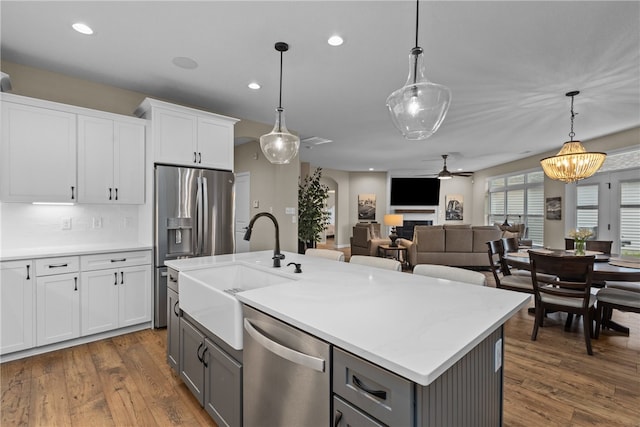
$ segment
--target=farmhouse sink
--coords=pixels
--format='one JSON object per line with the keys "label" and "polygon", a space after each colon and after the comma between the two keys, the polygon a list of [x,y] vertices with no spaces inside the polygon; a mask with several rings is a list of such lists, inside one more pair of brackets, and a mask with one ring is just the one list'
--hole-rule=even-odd
{"label": "farmhouse sink", "polygon": [[294,280],[286,275],[269,270],[242,263],[232,263],[208,268],[183,272],[179,272],[179,304],[180,308],[203,326],[237,350],[242,350],[243,346],[242,333],[242,311],[241,304],[235,297],[236,293],[278,284]]}

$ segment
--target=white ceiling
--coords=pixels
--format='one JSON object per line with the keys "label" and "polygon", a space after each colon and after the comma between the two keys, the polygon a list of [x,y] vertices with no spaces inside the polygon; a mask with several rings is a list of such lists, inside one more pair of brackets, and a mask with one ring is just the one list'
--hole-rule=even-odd
{"label": "white ceiling", "polygon": [[[273,49],[276,41],[288,42],[291,50],[284,54],[283,101],[288,127],[305,138],[314,136],[334,141],[311,149],[301,146],[300,159],[317,166],[350,171],[389,170],[398,175],[437,173],[441,168],[440,154],[449,153],[448,169],[473,171],[558,148],[568,139],[570,99],[564,93],[574,89],[582,92],[575,100],[575,139],[586,140],[640,125],[640,2],[554,1],[423,1],[420,5],[420,46],[424,47],[429,79],[452,88],[452,102],[447,117],[437,133],[425,141],[406,141],[392,125],[385,104],[386,97],[405,83],[408,73],[408,57],[415,38],[415,1],[158,1],[120,2],[104,1],[41,2],[4,0],[0,3],[1,23],[1,54],[3,59],[199,106],[214,112],[272,124],[278,100],[279,54]],[[173,57],[192,57],[200,66],[192,71],[173,66]],[[94,36],[82,36],[69,27],[75,21],[83,21],[95,29]],[[346,40],[341,47],[330,47],[326,41],[335,32]],[[251,80],[259,82],[263,88],[254,92],[246,87]]]}

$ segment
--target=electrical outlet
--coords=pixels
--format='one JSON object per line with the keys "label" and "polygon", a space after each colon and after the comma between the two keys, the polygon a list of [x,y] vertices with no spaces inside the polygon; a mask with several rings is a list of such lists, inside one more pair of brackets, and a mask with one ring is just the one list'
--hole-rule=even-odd
{"label": "electrical outlet", "polygon": [[253,208],[259,208],[259,200],[254,200],[253,203]]}
{"label": "electrical outlet", "polygon": [[72,222],[70,217],[63,217],[61,221],[61,229],[64,230],[70,230],[72,227]]}
{"label": "electrical outlet", "polygon": [[101,229],[103,225],[101,217],[93,217],[92,220],[92,228],[97,229]]}
{"label": "electrical outlet", "polygon": [[502,366],[502,338],[501,338],[496,341],[494,351],[494,369],[497,373]]}

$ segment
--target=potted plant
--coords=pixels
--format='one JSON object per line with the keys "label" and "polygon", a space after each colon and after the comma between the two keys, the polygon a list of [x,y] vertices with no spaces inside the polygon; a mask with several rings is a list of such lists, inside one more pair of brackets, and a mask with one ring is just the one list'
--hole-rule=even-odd
{"label": "potted plant", "polygon": [[299,253],[304,253],[307,248],[315,247],[315,243],[319,241],[322,232],[329,223],[330,217],[330,213],[325,210],[325,204],[328,197],[329,187],[320,183],[322,172],[322,168],[316,168],[312,174],[307,176],[299,182],[298,191],[298,229]]}

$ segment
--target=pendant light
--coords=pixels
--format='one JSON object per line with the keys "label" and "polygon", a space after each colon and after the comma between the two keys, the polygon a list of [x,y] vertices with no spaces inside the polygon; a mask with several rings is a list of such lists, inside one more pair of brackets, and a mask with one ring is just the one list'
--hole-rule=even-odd
{"label": "pendant light", "polygon": [[425,70],[423,50],[418,44],[419,4],[418,0],[416,6],[416,29],[415,46],[410,53],[410,72],[405,86],[393,92],[387,99],[386,103],[394,124],[407,140],[422,140],[427,138],[437,131],[444,119],[449,107],[452,93],[448,87],[430,82],[425,75]]}
{"label": "pendant light", "polygon": [[271,132],[260,137],[260,147],[266,158],[273,164],[288,164],[297,155],[300,142],[299,138],[289,132],[285,125],[284,110],[282,107],[282,70],[283,52],[288,51],[289,47],[287,43],[281,42],[276,42],[275,47],[276,51],[280,52],[280,81],[279,104],[276,110],[276,119],[274,128]]}
{"label": "pendant light", "polygon": [[570,183],[589,177],[596,173],[605,161],[606,154],[599,152],[587,152],[581,142],[572,140],[575,135],[573,128],[575,114],[573,109],[574,101],[574,97],[580,93],[579,91],[571,91],[565,94],[571,98],[571,126],[569,135],[571,139],[563,144],[562,148],[556,155],[542,159],[540,162],[545,173],[549,178]]}

